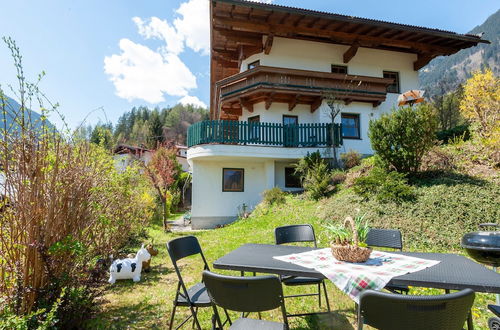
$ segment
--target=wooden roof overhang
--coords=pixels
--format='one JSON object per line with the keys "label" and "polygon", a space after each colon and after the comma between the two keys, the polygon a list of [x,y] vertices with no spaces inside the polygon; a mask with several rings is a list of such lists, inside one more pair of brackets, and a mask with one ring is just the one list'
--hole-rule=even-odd
{"label": "wooden roof overhang", "polygon": [[336,98],[347,103],[354,102],[366,102],[377,106],[386,99],[386,87],[393,83],[393,79],[321,72],[273,67],[259,66],[252,69],[231,76],[216,83],[217,104],[221,107],[222,112],[215,117],[223,119],[231,119],[236,116],[241,116],[243,107],[253,113],[253,104],[264,101],[266,110],[275,102],[287,103],[289,112],[293,110],[297,104],[308,104],[312,113],[321,105],[322,99],[330,93],[335,94]]}
{"label": "wooden roof overhang", "polygon": [[241,0],[210,0],[211,46],[211,115],[214,119],[215,94],[216,82],[238,73],[242,60],[254,54],[263,52],[267,54],[271,51],[274,37],[283,37],[338,44],[349,45],[349,49],[344,54],[344,62],[348,63],[355,55],[359,47],[363,47],[417,54],[417,59],[414,63],[414,69],[418,70],[435,57],[453,54],[462,49],[489,42],[473,35],[463,35],[447,31],[387,22],[329,13]]}

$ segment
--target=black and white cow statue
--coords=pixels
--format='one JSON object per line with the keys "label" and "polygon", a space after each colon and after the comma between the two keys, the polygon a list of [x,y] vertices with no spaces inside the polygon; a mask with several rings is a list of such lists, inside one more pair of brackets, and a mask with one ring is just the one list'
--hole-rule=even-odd
{"label": "black and white cow statue", "polygon": [[117,279],[133,279],[134,282],[139,282],[141,278],[142,262],[150,260],[151,256],[147,249],[142,245],[141,249],[136,254],[135,258],[118,259],[114,261],[110,267],[110,277],[108,281],[110,284],[114,284]]}

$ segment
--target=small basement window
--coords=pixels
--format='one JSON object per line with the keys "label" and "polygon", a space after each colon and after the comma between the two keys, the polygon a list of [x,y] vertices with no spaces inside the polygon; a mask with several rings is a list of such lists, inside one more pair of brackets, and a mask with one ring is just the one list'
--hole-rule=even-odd
{"label": "small basement window", "polygon": [[244,169],[232,168],[223,168],[223,173],[222,192],[244,192]]}
{"label": "small basement window", "polygon": [[347,74],[347,66],[339,65],[331,65],[331,71],[332,73],[343,74]]}
{"label": "small basement window", "polygon": [[342,113],[341,116],[342,130],[342,134],[343,138],[352,139],[359,139],[361,138],[360,133],[360,118],[359,114],[352,114]]}
{"label": "small basement window", "polygon": [[301,185],[300,178],[295,172],[295,168],[291,167],[285,167],[285,187],[290,188],[299,188],[303,187]]}
{"label": "small basement window", "polygon": [[247,65],[247,69],[250,70],[255,68],[260,65],[260,60],[259,60],[252,62]]}
{"label": "small basement window", "polygon": [[384,71],[383,73],[383,77],[385,78],[394,79],[394,83],[388,86],[387,87],[387,93],[400,93],[400,89],[399,74],[398,72]]}

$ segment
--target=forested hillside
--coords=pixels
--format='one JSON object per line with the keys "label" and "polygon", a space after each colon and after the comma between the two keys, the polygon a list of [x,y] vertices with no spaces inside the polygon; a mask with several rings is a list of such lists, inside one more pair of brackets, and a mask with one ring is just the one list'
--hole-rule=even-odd
{"label": "forested hillside", "polygon": [[428,91],[429,95],[443,94],[454,90],[469,77],[473,71],[489,67],[497,77],[500,73],[500,10],[493,14],[482,24],[473,29],[468,33],[478,35],[482,34],[482,38],[490,41],[491,45],[482,43],[475,47],[465,49],[451,56],[444,56],[436,58],[421,70],[419,75],[421,87]]}
{"label": "forested hillside", "polygon": [[184,145],[186,142],[187,130],[190,125],[201,120],[205,120],[209,118],[209,113],[207,109],[189,105],[179,104],[171,108],[155,108],[151,109],[145,106],[135,107],[121,116],[115,126],[110,123],[103,124],[101,123],[94,126],[84,126],[79,128],[77,134],[84,138],[96,143],[102,144],[109,149],[118,144],[142,145],[148,147],[153,148],[159,143],[170,141]]}

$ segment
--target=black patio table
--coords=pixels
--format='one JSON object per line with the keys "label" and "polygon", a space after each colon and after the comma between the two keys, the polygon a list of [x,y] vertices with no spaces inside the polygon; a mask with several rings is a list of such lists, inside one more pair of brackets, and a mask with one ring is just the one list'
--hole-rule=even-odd
{"label": "black patio table", "polygon": [[[440,260],[439,264],[420,271],[395,277],[388,283],[394,285],[407,285],[419,287],[434,288],[449,290],[458,290],[469,288],[477,292],[492,293],[500,293],[500,274],[493,271],[463,256],[455,254],[410,252],[391,252],[392,253],[433,260]],[[282,245],[245,244],[215,261],[212,267],[219,269],[247,272],[267,273],[280,275],[314,277],[323,279],[326,277],[318,271],[275,259],[273,257],[309,251],[314,248]]]}

